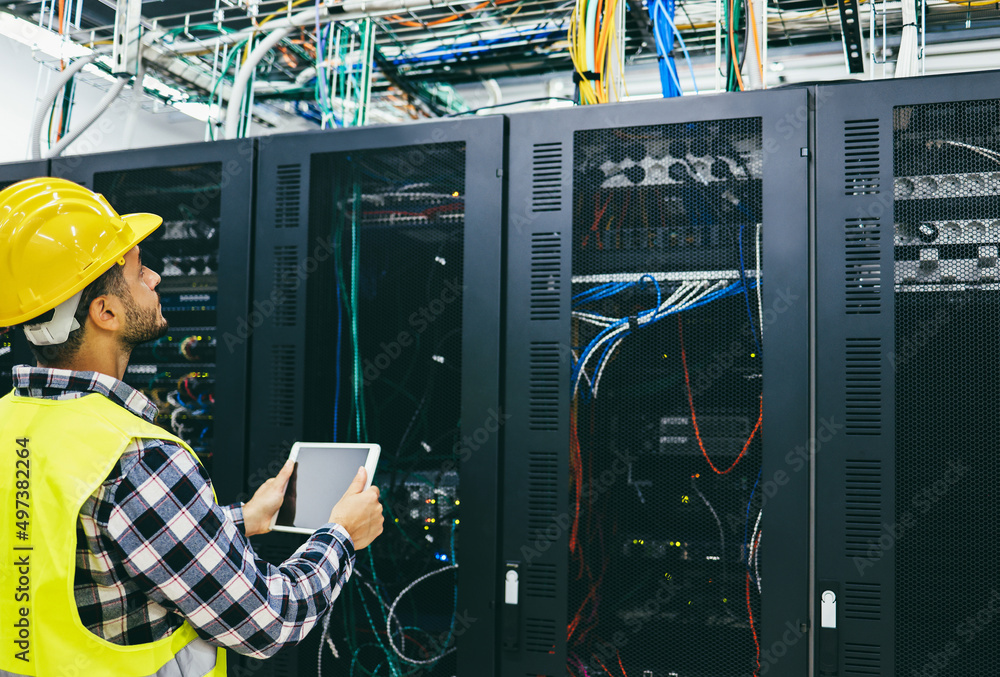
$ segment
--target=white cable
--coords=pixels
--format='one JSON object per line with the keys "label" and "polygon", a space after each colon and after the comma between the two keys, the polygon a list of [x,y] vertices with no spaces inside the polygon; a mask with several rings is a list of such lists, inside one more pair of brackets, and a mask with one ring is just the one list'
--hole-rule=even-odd
{"label": "white cable", "polygon": [[414,665],[427,665],[435,663],[445,656],[457,650],[457,646],[446,650],[438,656],[432,659],[426,660],[417,660],[406,657],[396,646],[392,638],[390,623],[396,606],[405,595],[408,592],[419,583],[435,575],[458,568],[458,564],[453,564],[421,576],[410,584],[399,594],[390,607],[386,625],[387,639],[392,649],[400,659]]}
{"label": "white cable", "polygon": [[332,615],[332,603],[326,611],[322,626],[321,640],[319,644],[318,655],[318,677],[322,677],[322,664],[324,643],[327,643],[335,658],[339,658],[339,654],[329,635],[329,626]]}
{"label": "white cable", "polygon": [[[751,560],[755,560],[755,552],[756,550],[754,546],[756,540],[758,529],[760,525],[763,509],[763,507],[759,512],[751,538],[747,555],[747,567],[749,568]],[[757,573],[755,580],[757,582],[759,591],[760,593],[759,573]]]}
{"label": "white cable", "polygon": [[720,561],[724,560],[725,552],[724,530],[722,526],[720,518],[708,500],[696,485],[695,478],[692,476],[692,487],[702,499],[711,512],[718,526],[720,537],[720,546],[721,550],[720,555]]}
{"label": "white cable", "polygon": [[616,336],[629,328],[629,324],[626,321],[602,339],[583,359],[580,368],[580,375],[578,375],[573,389],[573,397],[577,397],[578,388],[581,377],[591,357],[599,351],[600,346],[606,343]]}
{"label": "white cable", "polygon": [[96,53],[91,53],[80,58],[68,66],[58,77],[55,85],[43,98],[37,109],[32,126],[30,146],[31,159],[36,160],[42,159],[41,137],[45,118],[59,93],[74,75],[96,58]]}
{"label": "white cable", "polygon": [[763,530],[761,528],[759,540],[755,548],[754,557],[754,565],[757,585],[759,594],[762,594],[761,579],[759,571],[759,562],[760,542],[762,539]]}
{"label": "white cable", "polygon": [[756,252],[756,272],[758,312],[758,320],[761,346],[763,342],[763,329],[764,323],[762,309],[762,291],[761,268],[761,241],[762,223],[757,223],[756,228],[755,246]]}
{"label": "white cable", "polygon": [[902,0],[902,29],[900,45],[896,63],[895,76],[897,78],[913,76],[917,74],[917,52],[918,35],[916,23],[916,7],[915,0]]}
{"label": "white cable", "polygon": [[592,324],[603,327],[607,327],[613,325],[614,319],[590,313],[586,313],[581,311],[572,311],[572,317],[573,317]]}
{"label": "white cable", "polygon": [[120,76],[97,105],[88,118],[74,130],[66,134],[47,154],[48,158],[57,157],[74,141],[90,127],[100,116],[104,114],[119,95],[127,82],[131,79],[131,76]]}
{"label": "white cable", "polygon": [[[571,353],[573,356],[575,362],[579,362],[579,357],[576,352],[576,351],[571,349]],[[584,371],[583,376],[587,381],[588,385],[590,385],[591,381],[588,375],[587,375]]]}
{"label": "white cable", "polygon": [[265,37],[250,53],[248,57],[239,70],[235,78],[231,89],[232,95],[226,109],[224,128],[224,136],[228,139],[237,139],[244,98],[249,80],[255,71],[258,64],[271,49],[295,30],[294,25],[274,30]]}
{"label": "white cable", "polygon": [[599,384],[605,367],[610,361],[613,354],[625,337],[620,337],[610,348],[607,355],[600,365],[593,384],[593,395],[596,399],[598,392]]}
{"label": "white cable", "polygon": [[936,143],[942,143],[958,147],[966,148],[995,161],[1000,163],[1000,152],[960,142],[949,140],[940,140]]}

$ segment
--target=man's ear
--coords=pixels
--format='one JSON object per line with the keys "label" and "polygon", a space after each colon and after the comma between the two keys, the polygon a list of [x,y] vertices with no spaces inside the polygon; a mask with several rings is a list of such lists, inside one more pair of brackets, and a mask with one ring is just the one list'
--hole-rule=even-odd
{"label": "man's ear", "polygon": [[97,327],[106,331],[118,331],[121,327],[123,315],[123,309],[121,301],[117,297],[110,295],[103,295],[94,299],[91,303],[89,308],[88,317]]}

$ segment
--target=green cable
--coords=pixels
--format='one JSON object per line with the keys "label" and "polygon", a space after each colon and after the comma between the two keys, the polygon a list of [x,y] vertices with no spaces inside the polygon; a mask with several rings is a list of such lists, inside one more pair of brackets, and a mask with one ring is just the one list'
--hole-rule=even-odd
{"label": "green cable", "polygon": [[355,179],[354,185],[351,224],[352,229],[351,244],[352,249],[351,258],[351,325],[353,349],[353,381],[355,412],[355,423],[359,442],[363,441],[361,379],[360,359],[358,339],[358,217],[361,206],[361,193],[359,180]]}

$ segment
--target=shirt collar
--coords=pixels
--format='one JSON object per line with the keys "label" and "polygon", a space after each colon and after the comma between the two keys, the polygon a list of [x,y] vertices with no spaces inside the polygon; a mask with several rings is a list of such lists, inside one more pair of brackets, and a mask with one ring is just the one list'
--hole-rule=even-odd
{"label": "shirt collar", "polygon": [[155,421],[159,408],[142,393],[121,381],[105,374],[91,372],[44,368],[21,365],[13,368],[13,384],[18,396],[52,399],[61,399],[77,397],[90,393],[99,393],[132,413],[151,423]]}

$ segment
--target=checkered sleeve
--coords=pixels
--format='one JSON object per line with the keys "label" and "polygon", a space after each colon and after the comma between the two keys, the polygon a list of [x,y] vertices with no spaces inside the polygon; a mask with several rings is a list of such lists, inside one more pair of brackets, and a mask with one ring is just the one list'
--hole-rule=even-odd
{"label": "checkered sleeve", "polygon": [[171,443],[147,444],[136,464],[123,475],[106,528],[119,550],[126,570],[156,603],[185,617],[205,640],[255,658],[268,658],[285,646],[301,641],[337,596],[353,570],[355,555],[350,537],[340,525],[329,524],[318,530],[286,561],[277,567],[257,558],[241,529],[214,500],[207,477],[190,453]]}

